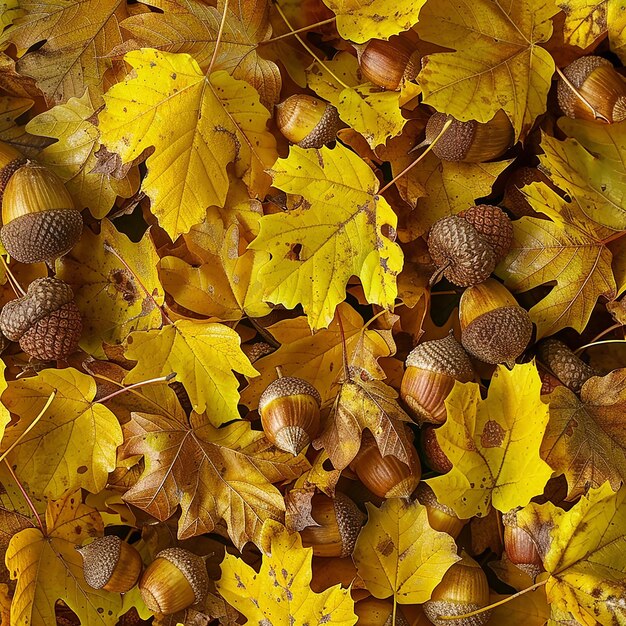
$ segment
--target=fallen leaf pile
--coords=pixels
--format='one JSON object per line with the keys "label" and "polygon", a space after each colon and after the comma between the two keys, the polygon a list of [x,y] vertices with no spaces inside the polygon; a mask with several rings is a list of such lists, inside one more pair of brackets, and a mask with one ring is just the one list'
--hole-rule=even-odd
{"label": "fallen leaf pile", "polygon": [[15,626],[393,625],[626,626],[626,3],[619,0],[159,0],[8,0],[0,4],[0,506],[0,624]]}

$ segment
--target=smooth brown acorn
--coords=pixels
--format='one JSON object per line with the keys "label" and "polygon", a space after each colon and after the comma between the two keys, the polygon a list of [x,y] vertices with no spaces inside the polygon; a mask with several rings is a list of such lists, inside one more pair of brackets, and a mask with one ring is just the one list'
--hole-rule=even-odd
{"label": "smooth brown acorn", "polygon": [[49,169],[33,162],[28,162],[13,173],[5,188],[2,205],[2,217],[3,225],[0,231],[0,238],[10,256],[23,263],[31,263],[51,261],[67,253],[81,237],[83,223],[81,214],[75,207],[73,201],[62,180]]}
{"label": "smooth brown acorn", "polygon": [[9,180],[14,173],[28,161],[21,153],[7,143],[0,141],[0,204],[2,201],[4,191]]}
{"label": "smooth brown acorn", "polygon": [[482,361],[492,364],[504,363],[512,367],[515,361],[523,352],[531,339],[533,328],[528,312],[520,306],[506,287],[494,279],[490,279],[482,283],[466,289],[461,296],[459,311],[461,330],[461,343],[469,353]]}
{"label": "smooth brown acorn", "polygon": [[276,106],[276,124],[281,133],[291,142],[303,148],[319,148],[335,139],[340,123],[337,109],[333,105],[318,98],[305,94],[294,94]]}
{"label": "smooth brown acorn", "polygon": [[180,548],[168,548],[158,553],[153,561],[146,569],[140,580],[139,588],[142,599],[148,608],[154,612],[164,614],[172,614],[199,603],[205,599],[208,592],[209,580],[204,559],[190,551]]}
{"label": "smooth brown acorn", "polygon": [[454,386],[455,381],[466,382],[473,380],[475,375],[469,356],[453,335],[449,334],[446,338],[421,343],[408,354],[406,361],[406,370],[402,379],[400,394],[403,400],[420,423],[426,422],[441,424],[446,420],[445,400]]}
{"label": "smooth brown acorn", "polygon": [[475,560],[463,552],[461,560],[453,564],[446,572],[442,580],[433,591],[431,599],[423,604],[424,613],[435,626],[483,626],[489,619],[492,612],[488,611],[463,619],[443,619],[472,612],[485,607],[489,605],[489,587],[486,575]]}
{"label": "smooth brown acorn", "polygon": [[497,265],[507,254],[511,246],[513,239],[513,226],[511,221],[501,208],[491,205],[476,205],[459,214],[462,217],[472,225],[477,231],[490,245],[494,251]]}
{"label": "smooth brown acorn", "polygon": [[391,91],[399,90],[403,82],[413,80],[418,74],[420,67],[420,54],[407,40],[401,37],[393,37],[388,40],[373,39],[357,50],[361,72],[364,78],[375,85]]}
{"label": "smooth brown acorn", "polygon": [[310,526],[300,531],[303,547],[312,547],[314,556],[327,557],[346,557],[352,554],[360,530],[365,520],[365,516],[348,496],[340,492],[336,492],[335,497],[331,498],[321,493],[315,494],[311,501],[311,516],[319,526]]}
{"label": "smooth brown acorn", "polygon": [[571,84],[575,88],[577,93],[561,77],[558,82],[557,95],[558,103],[565,115],[571,118],[612,123],[626,119],[626,82],[609,61],[599,56],[586,56],[575,60],[564,69],[563,73]]}
{"label": "smooth brown acorn", "polygon": [[487,279],[496,267],[496,253],[487,240],[465,219],[458,215],[451,215],[440,219],[434,223],[430,230],[427,243],[429,252],[433,262],[438,269],[431,282],[436,282],[437,278],[442,274],[451,282],[459,286],[464,287],[478,284]]}
{"label": "smooth brown acorn", "polygon": [[426,507],[429,524],[434,530],[447,533],[456,539],[468,520],[463,520],[459,518],[451,508],[439,502],[435,494],[428,484],[421,482],[416,489],[415,495],[418,501]]}
{"label": "smooth brown acorn", "polygon": [[127,592],[136,584],[142,569],[143,564],[140,554],[133,546],[113,535],[108,535],[97,539],[83,547],[75,547],[83,559],[83,570],[85,582],[94,589],[103,589],[107,591],[123,593]]}
{"label": "smooth brown acorn", "polygon": [[440,474],[444,474],[450,471],[453,466],[451,462],[442,449],[437,438],[437,427],[429,424],[422,427],[420,439],[421,447],[426,461],[429,467]]}
{"label": "smooth brown acorn", "polygon": [[601,373],[588,365],[573,353],[567,345],[556,339],[551,338],[540,342],[537,347],[537,356],[540,362],[548,368],[552,374],[567,387],[576,393],[580,391],[584,383],[590,378],[594,376],[600,376]]}
{"label": "smooth brown acorn", "polygon": [[507,513],[502,518],[504,529],[504,547],[508,559],[520,569],[526,573],[534,580],[543,570],[543,562],[534,542],[529,534],[522,528],[517,525],[515,515],[511,515]]}
{"label": "smooth brown acorn", "polygon": [[[514,133],[510,120],[504,111],[499,110],[492,119],[485,123],[480,123],[474,120],[463,122],[455,119],[443,113],[434,113],[428,120],[425,131],[425,145],[433,144],[432,149],[436,156],[445,161],[484,162],[497,158],[503,154],[513,145]],[[435,139],[441,132],[447,120],[452,118],[452,123],[435,143]]]}
{"label": "smooth brown acorn", "polygon": [[374,438],[370,433],[364,432],[360,449],[350,466],[365,486],[373,493],[382,498],[392,498],[396,497],[407,498],[413,493],[421,478],[421,468],[419,458],[415,449],[411,447],[409,451],[410,459],[408,465],[393,455],[382,456]]}
{"label": "smooth brown acorn", "polygon": [[32,357],[42,360],[55,360],[64,358],[76,350],[82,330],[82,324],[80,312],[74,300],[74,295],[70,286],[58,279],[45,277],[34,280],[28,287],[26,295],[7,303],[0,313],[0,330],[9,340],[19,342],[21,349]]}
{"label": "smooth brown acorn", "polygon": [[390,599],[385,600],[372,597],[368,597],[358,601],[354,607],[354,611],[358,619],[357,622],[359,626],[399,626],[409,626],[409,623],[405,617],[400,607],[396,608],[395,623],[393,619],[393,603]]}
{"label": "smooth brown acorn", "polygon": [[320,426],[320,416],[321,396],[315,387],[303,379],[287,376],[281,376],[271,383],[262,394],[259,401],[259,412],[261,416],[262,426],[267,438],[280,449],[291,453],[295,456],[301,452],[319,432]]}

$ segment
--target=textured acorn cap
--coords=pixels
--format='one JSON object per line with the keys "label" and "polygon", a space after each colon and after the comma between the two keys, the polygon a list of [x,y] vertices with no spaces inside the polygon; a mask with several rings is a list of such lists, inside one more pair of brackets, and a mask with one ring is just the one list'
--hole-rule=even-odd
{"label": "textured acorn cap", "polygon": [[443,338],[422,343],[415,347],[408,355],[406,361],[406,367],[415,367],[429,371],[447,374],[462,382],[468,382],[474,379],[474,370],[468,355],[462,346],[455,338],[452,333]]}
{"label": "textured acorn cap", "polygon": [[476,205],[460,214],[465,220],[469,222],[490,245],[493,249],[496,257],[496,263],[499,263],[506,255],[510,249],[513,238],[513,227],[511,222],[507,215],[499,207],[490,205]]}
{"label": "textured acorn cap", "polygon": [[5,188],[9,180],[15,172],[28,162],[28,160],[22,156],[20,152],[8,144],[0,141],[0,203],[1,203]]}
{"label": "textured acorn cap", "polygon": [[495,268],[496,262],[496,256],[494,250],[489,244],[468,221],[457,215],[442,218],[432,225],[428,238],[428,249],[434,264],[443,271],[443,275],[451,282],[462,287],[474,285],[482,282],[488,278]]}
{"label": "textured acorn cap", "polygon": [[283,376],[273,381],[265,390],[261,395],[259,401],[259,411],[263,411],[268,404],[275,399],[302,394],[312,396],[320,407],[321,405],[321,396],[315,387],[306,381],[300,378],[288,376]]}
{"label": "textured acorn cap", "polygon": [[327,143],[335,139],[340,122],[337,109],[333,105],[318,98],[305,94],[296,94],[289,97],[284,101],[276,105],[276,123],[278,128],[287,139],[303,148],[320,148]]}
{"label": "textured acorn cap", "polygon": [[348,556],[352,554],[365,517],[355,503],[347,496],[340,492],[336,492],[333,502],[339,530],[342,540],[343,549],[341,556]]}
{"label": "textured acorn cap", "polygon": [[[432,150],[441,160],[452,161],[463,161],[469,150],[474,138],[478,124],[475,120],[464,122],[453,119],[452,123],[446,131],[432,148]],[[428,120],[425,130],[425,139],[430,145],[441,132],[447,120],[452,117],[442,113],[436,112]]]}
{"label": "textured acorn cap", "polygon": [[537,348],[537,356],[540,362],[547,366],[552,373],[566,386],[576,393],[578,393],[585,382],[591,377],[601,375],[601,373],[589,366],[572,352],[567,345],[556,339],[548,339],[540,342]]}
{"label": "textured acorn cap", "polygon": [[209,588],[209,580],[205,563],[203,558],[183,548],[174,547],[165,549],[161,551],[156,555],[155,560],[160,558],[168,561],[178,568],[190,584],[195,594],[195,603],[199,603],[205,599]]}
{"label": "textured acorn cap", "polygon": [[94,540],[93,542],[85,546],[76,548],[83,558],[84,562],[84,578],[88,585],[95,589],[100,589],[104,587],[111,577],[119,560],[121,552],[122,542],[120,538],[114,535],[108,535]]}

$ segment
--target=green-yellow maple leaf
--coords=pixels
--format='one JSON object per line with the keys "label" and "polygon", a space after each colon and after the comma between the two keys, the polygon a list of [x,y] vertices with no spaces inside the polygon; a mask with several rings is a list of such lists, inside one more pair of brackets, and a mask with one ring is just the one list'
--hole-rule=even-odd
{"label": "green-yellow maple leaf", "polygon": [[62,600],[78,617],[82,626],[114,626],[118,621],[122,606],[121,595],[91,588],[84,580],[82,558],[75,548],[91,537],[101,536],[103,532],[103,523],[97,511],[81,503],[81,495],[79,491],[66,493],[61,499],[48,503],[44,533],[38,528],[27,528],[14,535],[7,550],[6,563],[17,585],[11,606],[11,625],[48,626],[56,624],[55,607],[58,600]]}
{"label": "green-yellow maple leaf", "polygon": [[383,234],[383,227],[395,229],[398,219],[386,200],[377,194],[379,183],[369,166],[355,154],[338,143],[333,150],[325,147],[320,150],[291,147],[289,157],[278,161],[273,171],[274,185],[288,193],[301,194],[305,201],[304,207],[281,214],[268,215],[262,218],[260,234],[251,244],[251,249],[268,251],[273,257],[261,270],[261,278],[264,283],[266,300],[292,308],[301,303],[313,329],[325,328],[332,320],[336,306],[344,300],[347,281],[353,274],[361,279],[367,301],[385,307],[392,307],[397,293],[396,277],[402,268],[402,253],[400,247]]}
{"label": "green-yellow maple leaf", "polygon": [[233,329],[221,324],[187,320],[179,320],[158,330],[133,332],[128,339],[125,357],[138,362],[125,378],[127,384],[176,373],[176,380],[183,384],[190,398],[194,410],[199,413],[207,412],[211,423],[217,426],[241,417],[236,409],[239,398],[238,383],[233,370],[248,376],[254,376],[258,374],[240,348],[240,337]]}
{"label": "green-yellow maple leaf", "polygon": [[133,74],[123,82],[113,86],[105,95],[106,109],[98,116],[102,143],[111,151],[119,154],[125,164],[140,156],[146,148],[154,147],[155,151],[147,160],[148,174],[143,180],[142,189],[150,198],[152,211],[172,239],[187,231],[205,217],[207,207],[211,205],[223,206],[228,192],[229,182],[226,167],[233,162],[237,176],[243,177],[253,195],[264,195],[270,183],[264,170],[272,165],[276,157],[275,140],[265,127],[270,114],[260,103],[258,93],[245,81],[235,79],[222,70],[213,73],[207,78],[191,55],[166,53],[151,49],[143,49],[125,54],[125,59],[134,69]]}
{"label": "green-yellow maple leaf", "polygon": [[[93,402],[96,392],[96,384],[93,378],[72,368],[62,369],[46,369],[34,377],[11,381],[2,396],[2,404],[14,414],[20,416],[20,420],[6,431],[2,446],[8,448],[19,440],[7,458],[21,482],[36,494],[42,493],[49,498],[58,498],[69,489],[84,488],[94,493],[105,488],[108,474],[116,468],[116,449],[122,442],[122,432],[116,417],[107,407]],[[53,400],[39,421],[28,431],[52,394]]]}
{"label": "green-yellow maple leaf", "polygon": [[529,363],[516,366],[511,370],[499,365],[492,379],[486,400],[481,400],[479,387],[476,383],[456,384],[446,401],[448,419],[437,432],[437,439],[444,453],[454,466],[447,474],[428,480],[439,501],[450,507],[462,518],[486,515],[492,506],[502,512],[528,504],[531,498],[541,493],[553,471],[539,456],[540,445],[548,422],[548,405],[542,402],[540,397],[541,383],[535,364]]}
{"label": "green-yellow maple leaf", "polygon": [[440,0],[426,3],[421,12],[417,30],[422,39],[455,50],[451,53],[438,53],[429,55],[417,79],[424,92],[424,102],[463,121],[474,119],[480,122],[488,122],[500,108],[504,110],[512,120],[516,138],[526,133],[539,115],[545,112],[547,97],[555,65],[549,53],[538,45],[548,40],[552,33],[551,17],[559,11],[554,1],[533,0],[503,4],[492,0]]}
{"label": "green-yellow maple leaf", "polygon": [[221,565],[222,577],[216,584],[219,594],[246,617],[248,624],[256,623],[270,626],[309,626],[325,624],[329,626],[351,626],[357,622],[353,601],[348,590],[335,585],[320,593],[313,592],[310,587],[312,572],[311,568],[312,548],[303,548],[299,533],[289,533],[280,523],[270,521],[265,523],[262,536],[267,546],[259,573],[239,558],[227,553]]}
{"label": "green-yellow maple leaf", "polygon": [[100,147],[98,127],[90,121],[99,105],[97,96],[87,91],[82,98],[71,98],[66,104],[58,105],[35,117],[26,127],[26,131],[34,135],[54,138],[59,140],[38,154],[37,160],[55,172],[64,182],[80,208],[88,207],[95,218],[100,219],[106,215],[113,205],[117,196],[128,198],[136,192],[139,185],[138,169],[133,168],[121,177],[117,178],[106,173],[92,171],[98,164],[96,153]]}

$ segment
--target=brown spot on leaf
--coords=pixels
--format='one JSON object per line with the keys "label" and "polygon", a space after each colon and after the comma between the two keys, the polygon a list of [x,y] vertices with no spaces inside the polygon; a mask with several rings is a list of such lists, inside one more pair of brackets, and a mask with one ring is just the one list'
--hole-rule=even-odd
{"label": "brown spot on leaf", "polygon": [[131,273],[124,269],[118,269],[110,271],[109,275],[109,280],[116,290],[122,294],[122,298],[130,305],[132,305],[138,300],[138,291]]}
{"label": "brown spot on leaf", "polygon": [[390,538],[386,538],[377,544],[376,550],[382,555],[386,557],[390,555],[393,551],[394,545],[393,547],[393,542]]}
{"label": "brown spot on leaf", "polygon": [[500,447],[505,439],[505,432],[501,425],[495,421],[489,420],[485,425],[481,438],[481,445],[486,448]]}

